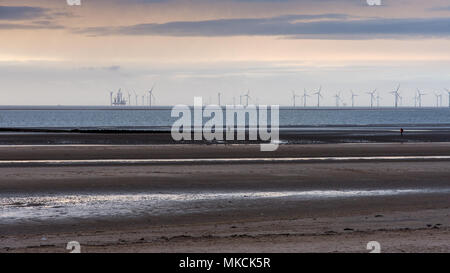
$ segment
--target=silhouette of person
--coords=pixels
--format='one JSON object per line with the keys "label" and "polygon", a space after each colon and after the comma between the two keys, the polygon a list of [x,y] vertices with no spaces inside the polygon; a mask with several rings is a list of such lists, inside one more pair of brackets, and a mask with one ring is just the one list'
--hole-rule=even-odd
{"label": "silhouette of person", "polygon": [[400,132],[402,137],[403,137],[404,129],[402,128],[401,127]]}

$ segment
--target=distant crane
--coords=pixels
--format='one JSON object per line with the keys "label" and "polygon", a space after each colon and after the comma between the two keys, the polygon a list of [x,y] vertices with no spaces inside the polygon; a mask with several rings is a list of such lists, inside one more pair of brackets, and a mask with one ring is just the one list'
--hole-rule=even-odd
{"label": "distant crane", "polygon": [[394,104],[395,108],[398,108],[399,102],[399,98],[401,101],[401,97],[399,91],[400,86],[399,84],[396,90],[396,91],[389,92],[394,95],[394,102],[395,100]]}
{"label": "distant crane", "polygon": [[351,90],[351,95],[352,107],[354,107],[355,103],[354,104],[355,100],[354,101],[355,97],[360,96],[356,94],[352,91],[354,90]]}
{"label": "distant crane", "polygon": [[293,107],[296,107],[296,100],[297,96],[299,98],[301,97],[297,95],[293,89],[292,92],[292,97],[293,103]]}
{"label": "distant crane", "polygon": [[305,88],[304,91],[302,98],[303,98],[303,106],[306,107],[307,105],[307,97],[309,97],[309,94],[308,96],[307,92]]}
{"label": "distant crane", "polygon": [[324,98],[323,97],[321,93],[322,88],[321,85],[318,91],[319,92],[313,93],[313,95],[317,95],[317,106],[319,109],[320,105],[320,98]]}
{"label": "distant crane", "polygon": [[153,95],[154,87],[153,85],[150,91],[148,91],[149,93],[149,106],[152,107],[152,99],[155,100],[156,100],[154,94]]}
{"label": "distant crane", "polygon": [[368,92],[366,93],[370,95],[370,108],[373,108],[373,104],[375,99],[375,94],[377,90],[376,89],[371,92]]}

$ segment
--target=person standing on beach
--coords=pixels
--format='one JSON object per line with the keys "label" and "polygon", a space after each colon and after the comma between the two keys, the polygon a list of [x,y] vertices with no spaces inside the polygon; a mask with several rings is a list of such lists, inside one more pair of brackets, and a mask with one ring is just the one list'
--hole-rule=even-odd
{"label": "person standing on beach", "polygon": [[401,127],[400,132],[402,137],[403,137],[404,129],[402,128]]}

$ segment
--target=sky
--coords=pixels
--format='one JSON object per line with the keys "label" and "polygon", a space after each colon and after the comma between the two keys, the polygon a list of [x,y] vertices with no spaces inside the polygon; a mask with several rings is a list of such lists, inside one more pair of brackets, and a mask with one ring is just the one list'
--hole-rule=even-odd
{"label": "sky", "polygon": [[[351,90],[360,95],[354,99],[357,106],[367,106],[371,101],[367,92],[377,89],[382,99],[380,105],[393,106],[393,97],[390,93],[399,85],[404,105],[414,105],[414,94],[418,88],[425,93],[423,104],[429,106],[436,105],[435,93],[443,93],[443,105],[448,105],[449,98],[445,89],[450,87],[450,0],[381,0],[381,6],[369,6],[366,0],[81,0],[81,6],[69,6],[66,0],[0,0],[0,105],[108,105],[110,101],[109,92],[121,88],[134,106],[137,93],[139,105],[143,96],[153,85],[157,105],[192,104],[194,96],[202,96],[205,103],[217,103],[217,92],[222,93],[222,103],[239,102],[239,96],[250,90],[251,103],[292,105],[292,91],[302,95],[305,89],[310,95],[322,86],[324,98],[321,105],[335,105],[335,93],[340,92],[344,104],[351,105]],[[312,95],[306,103],[312,107],[316,100]]]}

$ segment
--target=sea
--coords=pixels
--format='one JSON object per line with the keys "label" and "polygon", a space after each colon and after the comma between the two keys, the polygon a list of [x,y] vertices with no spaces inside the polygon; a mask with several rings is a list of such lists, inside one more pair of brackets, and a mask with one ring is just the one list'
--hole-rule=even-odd
{"label": "sea", "polygon": [[[171,116],[172,107],[122,107],[118,108],[110,107],[62,106],[47,107],[43,106],[1,106],[0,111],[0,129],[19,129],[35,128],[58,129],[93,129],[140,130],[168,130],[177,118]],[[315,127],[319,128],[336,127],[373,127],[390,126],[445,127],[450,127],[450,108],[329,108],[306,108],[280,107],[279,116],[280,128],[298,129]]]}

